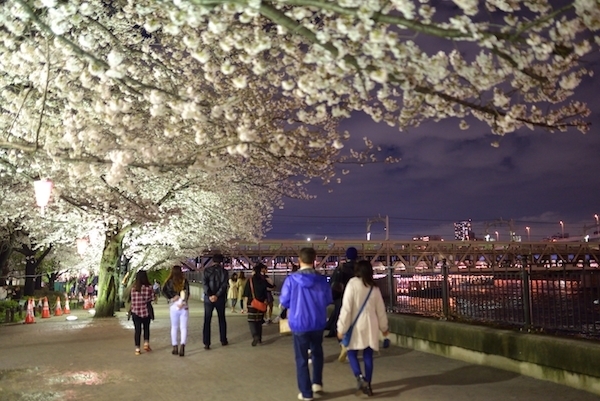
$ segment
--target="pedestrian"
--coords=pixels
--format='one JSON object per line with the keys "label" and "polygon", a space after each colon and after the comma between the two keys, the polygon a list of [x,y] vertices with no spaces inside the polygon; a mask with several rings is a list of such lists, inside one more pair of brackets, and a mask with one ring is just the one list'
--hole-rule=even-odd
{"label": "pedestrian", "polygon": [[269,324],[273,323],[272,316],[274,304],[274,297],[272,292],[275,287],[272,279],[268,275],[268,270],[267,266],[263,264],[261,270],[261,274],[267,283],[267,299],[266,297],[267,310],[265,313],[264,324]]}
{"label": "pedestrian", "polygon": [[[343,263],[337,266],[332,275],[330,282],[334,306],[334,308],[327,323],[327,328],[329,331],[326,337],[331,338],[337,337],[337,322],[342,304],[343,293],[346,286],[350,279],[354,277],[354,270],[358,253],[356,247],[349,247],[346,251],[346,261]],[[345,360],[345,351],[343,346],[340,357],[341,360]]]}
{"label": "pedestrian", "polygon": [[243,315],[246,311],[244,307],[244,292],[247,281],[245,274],[242,270],[239,274],[238,279],[238,300],[240,307],[240,311]]}
{"label": "pedestrian", "polygon": [[172,354],[177,355],[181,357],[185,356],[185,347],[187,339],[187,332],[189,316],[189,308],[188,303],[190,295],[188,280],[184,276],[180,265],[174,265],[162,288],[162,292],[169,302],[169,310],[171,326],[171,332]]}
{"label": "pedestrian", "polygon": [[[384,336],[388,336],[388,321],[383,298],[373,279],[373,269],[370,261],[362,260],[356,263],[356,276],[349,281],[344,293],[341,311],[337,324],[338,338],[341,340],[356,319],[347,349],[351,369],[357,381],[357,391],[372,397],[373,393],[371,386],[373,370],[373,352],[379,350],[380,331]],[[358,359],[358,351],[362,351],[364,364],[364,376],[362,372]]]}
{"label": "pedestrian", "polygon": [[161,290],[159,282],[155,278],[153,285],[153,289],[155,297],[155,303],[157,302],[160,297],[160,294]]}
{"label": "pedestrian", "polygon": [[[252,346],[256,346],[258,344],[262,344],[262,327],[264,319],[264,314],[266,310],[267,293],[267,289],[271,284],[264,277],[262,273],[263,268],[267,268],[264,264],[260,262],[254,266],[253,271],[254,274],[247,280],[244,291],[244,299],[246,300],[247,314],[247,319],[252,337]],[[262,310],[258,309],[252,305],[253,300],[256,300],[264,305],[264,309]]]}
{"label": "pedestrian", "polygon": [[209,351],[211,343],[211,321],[213,312],[216,308],[219,323],[220,339],[222,346],[228,346],[227,333],[227,328],[225,315],[228,279],[228,275],[222,264],[224,259],[222,254],[217,253],[213,256],[212,260],[214,264],[206,268],[204,272],[203,288],[204,290],[204,316],[203,337],[204,349]]}
{"label": "pedestrian", "polygon": [[229,280],[228,285],[229,283],[228,293],[227,297],[229,300],[231,308],[231,312],[234,313],[236,312],[235,307],[237,303],[239,290],[239,284],[237,273],[234,272]]}
{"label": "pedestrian", "polygon": [[[313,393],[319,393],[323,391],[323,367],[324,363],[322,341],[323,343],[323,333],[327,320],[327,306],[333,301],[330,287],[325,276],[320,275],[314,268],[316,253],[313,248],[302,248],[299,253],[300,269],[286,278],[281,289],[280,302],[287,311],[288,323],[293,334],[293,338],[298,388],[301,393],[297,395],[299,400],[313,400]],[[312,381],[309,369],[309,352],[312,359]]]}
{"label": "pedestrian", "polygon": [[148,304],[154,300],[154,294],[145,269],[137,272],[135,281],[130,293],[131,301],[131,316],[133,320],[134,326],[135,355],[141,355],[140,349],[142,330],[143,329],[144,346],[143,347],[144,351],[148,352],[152,351],[149,344],[150,338],[150,325],[151,315]]}

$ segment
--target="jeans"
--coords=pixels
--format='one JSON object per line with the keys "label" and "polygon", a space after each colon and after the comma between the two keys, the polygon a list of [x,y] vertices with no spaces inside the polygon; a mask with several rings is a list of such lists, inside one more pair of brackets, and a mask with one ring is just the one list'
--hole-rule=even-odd
{"label": "jeans", "polygon": [[205,312],[203,331],[203,342],[205,346],[210,346],[211,342],[211,322],[213,311],[216,308],[219,324],[220,338],[221,344],[227,343],[227,328],[225,316],[226,302],[225,296],[218,298],[215,303],[210,302],[207,295],[204,298],[204,314]]}
{"label": "jeans", "polygon": [[334,301],[334,308],[327,322],[326,326],[329,330],[329,331],[328,335],[332,336],[336,336],[337,334],[337,320],[338,320],[341,309],[342,299],[340,298],[335,300]]}
{"label": "jeans", "polygon": [[143,326],[144,335],[143,335],[145,343],[148,343],[150,338],[150,317],[145,317],[143,318],[135,314],[132,314],[132,317],[134,325],[134,339],[136,348],[140,348],[142,327]]}
{"label": "jeans", "polygon": [[[304,398],[313,398],[312,384],[323,384],[322,378],[324,362],[324,358],[322,345],[323,341],[323,330],[318,331],[298,332],[293,333],[294,349],[298,387]],[[308,351],[311,351],[312,364],[313,370],[312,381],[311,379],[308,362],[309,358]]]}
{"label": "jeans", "polygon": [[[373,356],[374,352],[372,348],[369,347],[363,350],[363,360],[365,367],[365,372],[364,377],[366,382],[370,384],[372,379],[374,365],[373,362]],[[361,374],[361,369],[360,364],[358,358],[358,350],[348,350],[348,359],[352,370],[355,377]]]}
{"label": "jeans", "polygon": [[[189,313],[189,309],[180,309],[177,304],[178,303],[173,303],[170,307],[171,335],[171,341],[173,346],[177,346],[179,344],[185,345],[187,338],[187,332]],[[177,341],[178,331],[180,335],[180,342]]]}

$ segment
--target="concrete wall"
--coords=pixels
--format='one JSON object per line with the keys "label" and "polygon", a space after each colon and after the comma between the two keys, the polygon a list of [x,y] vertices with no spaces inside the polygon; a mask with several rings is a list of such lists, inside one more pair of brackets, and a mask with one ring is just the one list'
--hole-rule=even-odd
{"label": "concrete wall", "polygon": [[500,330],[487,327],[450,322],[405,315],[388,315],[390,323],[391,341],[400,346],[461,360],[471,363],[485,365],[515,372],[520,374],[577,388],[600,395],[600,344],[595,342],[516,332],[508,330]]}

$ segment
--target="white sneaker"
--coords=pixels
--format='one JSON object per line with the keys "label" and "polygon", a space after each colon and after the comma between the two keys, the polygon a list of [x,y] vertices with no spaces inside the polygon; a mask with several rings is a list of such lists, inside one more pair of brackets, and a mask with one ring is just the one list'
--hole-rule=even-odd
{"label": "white sneaker", "polygon": [[323,391],[323,386],[319,384],[312,384],[312,389],[313,393],[322,393]]}
{"label": "white sneaker", "polygon": [[308,401],[312,401],[314,399],[312,398],[307,398],[302,395],[302,393],[299,393],[298,396],[298,400]]}

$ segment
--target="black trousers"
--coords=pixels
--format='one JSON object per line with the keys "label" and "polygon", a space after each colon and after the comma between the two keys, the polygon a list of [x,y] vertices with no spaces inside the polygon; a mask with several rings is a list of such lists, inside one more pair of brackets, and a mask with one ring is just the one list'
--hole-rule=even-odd
{"label": "black trousers", "polygon": [[213,312],[216,308],[219,323],[220,339],[221,343],[227,343],[227,326],[225,317],[226,299],[224,296],[217,299],[215,303],[210,302],[207,296],[205,296],[204,303],[204,312],[203,341],[204,345],[210,346],[211,342],[211,323]]}
{"label": "black trousers", "polygon": [[150,317],[146,317],[142,318],[135,314],[132,314],[132,318],[134,325],[134,339],[136,348],[139,348],[141,343],[141,339],[142,327],[144,333],[143,337],[145,342],[149,342],[150,336]]}
{"label": "black trousers", "polygon": [[341,298],[334,300],[334,308],[328,320],[326,325],[326,329],[330,329],[328,335],[332,336],[337,335],[337,321],[339,317],[339,315],[341,311],[341,307],[342,299]]}
{"label": "black trousers", "polygon": [[257,310],[251,307],[248,307],[248,321],[249,327],[252,337],[262,343],[262,331],[264,319],[264,313]]}

